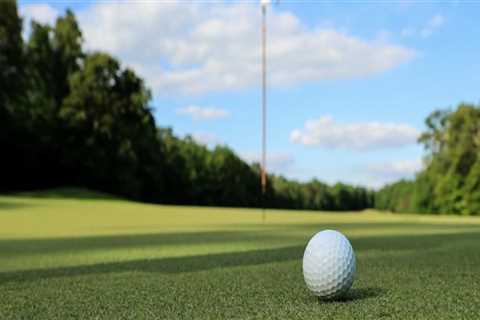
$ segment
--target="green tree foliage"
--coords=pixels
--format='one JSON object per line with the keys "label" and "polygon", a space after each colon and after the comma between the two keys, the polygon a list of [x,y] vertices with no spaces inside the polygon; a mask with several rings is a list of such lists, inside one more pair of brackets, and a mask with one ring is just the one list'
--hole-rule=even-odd
{"label": "green tree foliage", "polygon": [[194,141],[192,137],[188,136],[183,139],[176,137],[170,128],[158,128],[158,138],[161,143],[164,170],[163,181],[165,188],[162,198],[164,203],[179,203],[203,205],[223,205],[227,206],[252,205],[259,205],[258,170],[246,164],[228,148],[224,146],[219,146],[212,150]]}
{"label": "green tree foliage", "polygon": [[302,183],[285,179],[284,177],[272,176],[271,178],[273,186],[273,200],[270,206],[280,208],[301,209],[324,210],[340,211],[359,210],[372,207],[373,203],[373,192],[361,187],[355,187],[340,183],[330,186],[314,179],[306,183]]}
{"label": "green tree foliage", "polygon": [[10,159],[5,169],[9,175],[1,181],[0,189],[7,191],[67,185],[86,187],[143,201],[177,204],[224,206],[254,206],[322,210],[355,210],[372,206],[372,195],[367,189],[340,184],[331,187],[316,180],[303,184],[278,176],[269,176],[266,195],[261,197],[259,164],[249,165],[226,146],[218,146],[212,149],[197,143],[189,136],[182,139],[175,136],[171,129],[157,128],[149,104],[151,96],[143,81],[132,70],[122,68],[120,62],[107,54],[98,52],[87,54],[82,49],[82,33],[71,10],[58,18],[54,26],[32,22],[29,38],[24,45],[21,35],[21,24],[15,1],[2,1],[0,5],[0,88],[2,149]]}
{"label": "green tree foliage", "polygon": [[[58,17],[54,27],[40,24],[34,21],[31,24],[31,31],[27,45],[27,52],[29,75],[31,79],[31,88],[30,93],[32,96],[34,106],[41,102],[43,107],[48,107],[44,104],[49,104],[49,109],[42,108],[40,113],[54,118],[64,99],[70,92],[69,79],[72,74],[80,69],[84,56],[82,49],[83,38],[77,22],[72,12],[68,9],[64,16]],[[39,100],[36,99],[44,99],[48,101]],[[35,107],[39,109],[40,105]]]}
{"label": "green tree foliage", "polygon": [[0,124],[2,131],[0,139],[4,164],[2,177],[5,184],[1,189],[19,189],[53,186],[65,180],[66,175],[58,160],[64,147],[61,140],[63,134],[59,116],[60,105],[69,93],[69,77],[80,67],[83,54],[81,48],[81,34],[73,14],[68,10],[64,17],[59,17],[54,27],[33,22],[28,41],[23,44],[22,33],[22,22],[18,15],[16,1],[0,1]]}
{"label": "green tree foliage", "polygon": [[22,89],[21,82],[22,84],[24,69],[23,44],[21,34],[22,26],[22,22],[17,13],[17,6],[15,1],[6,0],[8,1],[0,1],[0,89],[0,110],[4,117],[7,112],[12,107],[12,103],[16,102]]}
{"label": "green tree foliage", "polygon": [[[179,203],[196,205],[257,207],[263,205],[272,208],[308,209],[313,210],[360,210],[373,206],[373,193],[364,188],[350,186],[342,184],[331,187],[316,180],[304,183],[289,180],[281,176],[269,175],[266,195],[262,200],[260,186],[260,172],[258,164],[248,165],[226,146],[218,146],[211,150],[204,146],[197,143],[189,136],[182,139],[175,137],[170,129],[159,129],[159,134],[165,159],[164,164],[165,170],[164,183],[167,187],[163,195],[163,203]],[[345,197],[341,200],[336,199],[338,192]]]}
{"label": "green tree foliage", "polygon": [[480,107],[470,104],[460,104],[455,111],[442,110],[433,112],[426,120],[427,129],[418,140],[424,145],[427,154],[425,158],[426,168],[418,174],[415,181],[409,182],[402,181],[386,187],[378,192],[376,202],[377,208],[395,211],[411,211],[427,213],[435,213],[469,215],[480,214],[480,208],[480,111]]}
{"label": "green tree foliage", "polygon": [[[55,100],[55,79],[53,73],[55,68],[54,51],[51,41],[52,29],[49,25],[42,25],[33,21],[31,24],[31,31],[29,39],[26,45],[26,51],[28,76],[29,86],[27,92],[30,105],[30,117],[32,121],[41,126],[52,128],[55,126],[56,116],[60,106]],[[65,83],[68,79],[63,79]]]}
{"label": "green tree foliage", "polygon": [[[22,22],[17,13],[17,6],[15,1],[0,1],[0,131],[0,145],[2,164],[0,171],[0,175],[5,184],[14,187],[16,186],[15,174],[11,170],[20,163],[17,155],[25,153],[22,146],[30,140],[26,133],[25,120],[25,102],[23,96],[23,92],[25,89],[25,64],[23,42],[21,34],[22,30]],[[0,186],[0,191],[5,188]]]}
{"label": "green tree foliage", "polygon": [[[69,172],[77,172],[74,182],[83,185],[94,187],[124,195],[139,197],[142,190],[142,180],[140,176],[149,177],[143,170],[155,164],[155,160],[149,156],[150,151],[160,152],[153,117],[148,107],[150,93],[145,87],[143,81],[139,78],[129,69],[122,70],[118,61],[108,55],[100,53],[96,53],[87,57],[83,68],[70,76],[70,94],[64,99],[59,113],[59,117],[65,132],[65,151],[62,157]],[[86,159],[80,165],[76,159]]]}
{"label": "green tree foliage", "polygon": [[401,180],[401,181],[383,187],[380,191],[376,193],[375,198],[375,207],[382,210],[386,210],[394,212],[413,212],[414,208],[413,199],[413,191],[415,187],[415,183],[412,181]]}

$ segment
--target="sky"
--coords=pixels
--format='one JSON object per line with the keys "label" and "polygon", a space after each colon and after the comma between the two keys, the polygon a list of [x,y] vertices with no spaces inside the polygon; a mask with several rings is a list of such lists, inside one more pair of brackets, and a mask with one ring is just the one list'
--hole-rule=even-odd
{"label": "sky", "polygon": [[[377,188],[401,178],[412,178],[422,167],[423,148],[415,141],[425,129],[424,120],[435,109],[453,108],[461,102],[478,103],[480,77],[479,2],[467,1],[281,1],[267,7],[268,109],[267,170],[302,182],[314,178],[330,183],[344,182]],[[158,126],[171,127],[178,136],[190,135],[210,148],[218,144],[226,144],[248,162],[258,161],[261,149],[261,19],[260,1],[20,1],[20,12],[24,19],[24,32],[27,37],[30,19],[50,24],[69,7],[77,17],[83,32],[85,48],[89,51],[105,51],[120,59],[124,67],[131,68],[144,79],[153,94],[152,106]]]}

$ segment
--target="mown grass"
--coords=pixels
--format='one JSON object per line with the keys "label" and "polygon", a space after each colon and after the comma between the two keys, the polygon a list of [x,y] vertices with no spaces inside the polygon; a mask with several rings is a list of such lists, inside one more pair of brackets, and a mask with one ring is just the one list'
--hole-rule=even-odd
{"label": "mown grass", "polygon": [[[33,193],[26,195],[0,197],[0,319],[333,319],[478,319],[480,307],[480,219],[473,218],[396,215],[375,212],[353,213],[319,213],[268,210],[265,223],[259,210],[162,206],[140,204],[101,196],[90,199],[60,192],[56,198]],[[338,229],[350,237],[357,256],[357,279],[349,295],[337,301],[323,302],[310,295],[304,285],[301,270],[301,260],[305,244],[313,233],[325,228]]]}

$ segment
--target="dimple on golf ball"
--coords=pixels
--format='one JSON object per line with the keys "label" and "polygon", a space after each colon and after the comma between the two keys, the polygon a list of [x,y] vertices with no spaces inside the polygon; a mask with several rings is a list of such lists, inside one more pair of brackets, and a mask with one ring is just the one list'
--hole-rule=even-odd
{"label": "dimple on golf ball", "polygon": [[308,243],[304,253],[303,262],[303,271],[304,279],[309,290],[316,296],[327,299],[338,297],[346,293],[353,284],[356,267],[353,249],[349,241],[344,235],[337,231],[331,230],[324,230],[314,235]]}

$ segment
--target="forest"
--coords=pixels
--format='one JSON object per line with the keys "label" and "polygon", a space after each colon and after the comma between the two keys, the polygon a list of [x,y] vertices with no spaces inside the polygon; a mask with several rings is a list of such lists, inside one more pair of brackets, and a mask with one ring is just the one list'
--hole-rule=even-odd
{"label": "forest", "polygon": [[462,103],[454,110],[439,110],[432,112],[425,122],[427,129],[420,137],[419,141],[425,148],[424,169],[418,173],[413,181],[402,180],[384,187],[376,193],[375,202],[376,208],[396,212],[432,213],[441,214],[474,215],[480,214],[480,105]]}
{"label": "forest", "polygon": [[33,21],[26,40],[22,35],[23,24],[15,1],[0,1],[0,143],[2,159],[0,189],[2,193],[70,186],[92,189],[135,200],[156,203],[220,206],[286,208],[320,210],[358,210],[373,207],[374,193],[370,189],[338,183],[331,186],[316,180],[304,183],[293,181],[277,175],[269,175],[265,196],[260,195],[260,165],[246,163],[227,146],[207,147],[196,142],[190,137],[177,137],[171,128],[160,128],[156,124],[151,103],[152,95],[145,83],[132,69],[122,67],[121,61],[104,52],[87,52],[83,46],[82,32],[73,13],[67,10],[52,26]]}

